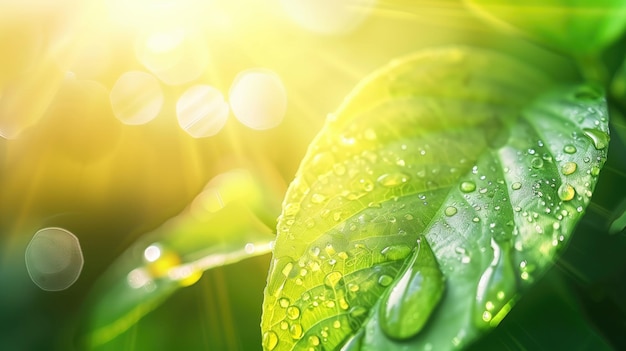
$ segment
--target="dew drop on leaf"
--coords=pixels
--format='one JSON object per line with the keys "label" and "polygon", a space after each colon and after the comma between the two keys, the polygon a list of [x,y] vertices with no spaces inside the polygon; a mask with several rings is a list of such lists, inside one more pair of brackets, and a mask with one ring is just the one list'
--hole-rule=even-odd
{"label": "dew drop on leaf", "polygon": [[406,245],[393,245],[384,248],[381,252],[388,260],[392,261],[404,259],[411,253],[411,248]]}
{"label": "dew drop on leaf", "polygon": [[513,190],[517,190],[521,189],[522,185],[520,182],[514,182],[511,186],[511,187]]}
{"label": "dew drop on leaf", "polygon": [[473,192],[476,188],[476,184],[474,182],[470,181],[465,181],[460,184],[460,190],[465,193]]}
{"label": "dew drop on leaf", "polygon": [[577,164],[574,162],[567,162],[562,166],[561,170],[563,175],[568,175],[573,174],[576,170],[577,168]]}
{"label": "dew drop on leaf", "polygon": [[534,157],[531,161],[531,164],[532,168],[538,169],[543,167],[543,159],[538,157]]}
{"label": "dew drop on leaf", "polygon": [[403,173],[392,173],[388,174],[385,174],[381,176],[377,179],[377,182],[381,185],[387,187],[393,187],[406,183],[410,178],[409,176]]}
{"label": "dew drop on leaf", "polygon": [[594,146],[597,150],[601,150],[606,148],[607,147],[609,142],[609,138],[608,134],[599,130],[595,129],[592,129],[586,128],[584,129],[583,130],[584,134],[591,140]]}
{"label": "dew drop on leaf", "polygon": [[391,276],[383,274],[379,277],[378,282],[381,286],[386,287],[390,285],[393,281],[393,279]]}
{"label": "dew drop on leaf", "polygon": [[575,190],[572,185],[568,184],[569,183],[564,183],[559,187],[558,191],[558,195],[561,200],[565,201],[569,201],[573,199],[575,195]]}
{"label": "dew drop on leaf", "polygon": [[341,280],[343,276],[341,272],[335,271],[334,271],[327,274],[324,279],[324,283],[326,287],[333,289]]}
{"label": "dew drop on leaf", "polygon": [[292,338],[295,339],[299,339],[302,337],[303,333],[303,329],[301,325],[299,324],[292,324],[290,328],[289,327],[289,332]]}
{"label": "dew drop on leaf", "polygon": [[454,216],[457,212],[457,208],[453,206],[448,206],[444,211],[445,215],[449,217]]}
{"label": "dew drop on leaf", "polygon": [[416,335],[426,323],[442,297],[445,285],[444,278],[433,253],[428,244],[425,240],[421,240],[404,270],[396,281],[385,292],[382,297],[379,312],[381,329],[391,338],[403,340]]}
{"label": "dew drop on leaf", "polygon": [[477,327],[487,327],[500,321],[508,311],[507,306],[516,289],[516,281],[515,270],[512,263],[510,254],[511,248],[508,242],[504,243],[499,243],[492,239],[491,244],[494,256],[492,262],[482,274],[479,281],[476,294],[475,317]]}
{"label": "dew drop on leaf", "polygon": [[568,154],[573,154],[577,152],[577,150],[575,146],[570,144],[568,144],[564,146],[563,151]]}
{"label": "dew drop on leaf", "polygon": [[268,331],[264,333],[262,338],[262,342],[264,349],[271,351],[275,349],[277,345],[279,340],[277,334],[272,331]]}
{"label": "dew drop on leaf", "polygon": [[300,310],[298,307],[294,306],[289,306],[286,311],[286,314],[289,319],[294,320],[298,319],[298,318],[300,315]]}

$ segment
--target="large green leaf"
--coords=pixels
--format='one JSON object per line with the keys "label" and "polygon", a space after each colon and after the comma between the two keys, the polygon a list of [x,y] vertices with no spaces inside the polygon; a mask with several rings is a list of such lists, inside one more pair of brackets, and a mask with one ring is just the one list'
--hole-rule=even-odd
{"label": "large green leaf", "polygon": [[428,51],[397,60],[365,80],[328,121],[309,149],[287,193],[278,225],[278,234],[265,294],[262,324],[263,345],[266,350],[336,350],[413,350],[417,348],[440,350],[460,348],[501,321],[523,288],[529,285],[547,269],[585,211],[607,153],[608,134],[605,100],[600,92],[588,86],[552,86],[541,72],[509,57],[477,49],[453,48]]}
{"label": "large green leaf", "polygon": [[486,18],[502,26],[510,28],[567,53],[579,55],[588,55],[597,53],[617,39],[626,28],[626,3],[621,0],[527,0],[520,1],[506,0],[465,0],[466,3]]}

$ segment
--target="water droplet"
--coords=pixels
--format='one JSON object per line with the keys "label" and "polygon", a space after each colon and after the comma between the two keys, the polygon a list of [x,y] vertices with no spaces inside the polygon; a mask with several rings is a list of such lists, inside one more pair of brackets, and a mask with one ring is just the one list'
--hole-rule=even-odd
{"label": "water droplet", "polygon": [[332,245],[333,244],[328,243],[325,248],[325,251],[328,256],[332,256],[336,254],[336,251]]}
{"label": "water droplet", "polygon": [[569,175],[575,172],[577,168],[577,164],[573,162],[566,162],[562,167],[561,172],[562,170],[562,174],[567,175]]}
{"label": "water droplet", "polygon": [[388,187],[393,187],[406,183],[410,178],[409,176],[403,173],[393,173],[389,174],[384,174],[380,176],[377,180],[377,182],[383,186]]}
{"label": "water droplet", "polygon": [[333,323],[333,327],[336,329],[342,328],[341,327],[341,322],[339,320],[335,320]]}
{"label": "water droplet", "polygon": [[352,292],[358,292],[360,288],[358,284],[351,283],[349,284],[348,285],[348,290]]}
{"label": "water droplet", "polygon": [[571,185],[567,183],[563,183],[559,188],[558,191],[558,195],[561,200],[565,201],[569,201],[573,199],[575,195],[575,190],[572,185]]}
{"label": "water droplet", "polygon": [[428,244],[425,240],[421,240],[406,267],[392,287],[387,289],[382,297],[380,307],[380,325],[385,334],[396,339],[405,340],[417,334],[423,327],[438,304],[444,291],[444,278],[433,253]]}
{"label": "water droplet", "polygon": [[534,157],[531,161],[531,165],[532,167],[537,169],[542,168],[544,163],[543,159],[538,157]]}
{"label": "water droplet", "polygon": [[388,260],[392,261],[404,259],[411,253],[411,248],[406,245],[395,245],[389,246],[384,248],[381,252]]}
{"label": "water droplet", "polygon": [[360,306],[354,306],[356,307],[352,307],[349,311],[349,314],[354,318],[360,317],[369,311],[364,307]]}
{"label": "water droplet", "polygon": [[327,198],[323,195],[318,193],[314,194],[313,194],[311,198],[311,202],[315,204],[319,204],[323,203],[326,199]]}
{"label": "water droplet", "polygon": [[271,351],[275,349],[279,341],[278,337],[276,333],[272,331],[266,331],[263,335],[262,342],[264,349]]}
{"label": "water droplet", "polygon": [[597,177],[599,175],[600,171],[600,167],[596,166],[592,166],[591,171],[590,169],[590,174],[595,177]]}
{"label": "water droplet", "polygon": [[280,322],[280,329],[283,330],[288,330],[289,326],[289,323],[286,321],[284,320]]}
{"label": "water droplet", "polygon": [[290,300],[287,298],[280,298],[278,302],[279,302],[279,306],[283,308],[287,308],[290,304]]}
{"label": "water droplet", "polygon": [[346,310],[350,307],[348,303],[345,298],[341,297],[338,302],[341,309]]}
{"label": "water droplet", "polygon": [[474,182],[470,181],[465,181],[460,184],[460,190],[465,193],[473,192],[476,188],[476,184]]}
{"label": "water droplet", "polygon": [[493,238],[491,244],[494,254],[493,260],[488,268],[482,274],[477,288],[475,309],[476,313],[476,322],[477,326],[482,327],[498,323],[503,318],[507,311],[506,307],[516,288],[516,283],[515,270],[511,258],[511,247],[506,243],[497,243]]}
{"label": "water droplet", "polygon": [[292,324],[290,328],[289,327],[289,332],[292,338],[295,339],[299,339],[302,337],[303,333],[303,329],[301,325],[299,324]]}
{"label": "water droplet", "polygon": [[293,320],[297,319],[300,315],[300,310],[298,307],[294,306],[289,306],[286,311],[286,314],[289,319]]}
{"label": "water droplet", "polygon": [[309,344],[315,346],[321,345],[320,344],[320,340],[318,336],[313,335],[308,338],[308,340]]}
{"label": "water droplet", "polygon": [[577,152],[577,150],[575,146],[570,144],[568,144],[564,146],[563,151],[568,154],[573,154]]}
{"label": "water droplet", "polygon": [[381,286],[386,287],[390,285],[393,281],[393,279],[391,276],[382,274],[384,275],[382,275],[379,277],[378,282]]}
{"label": "water droplet", "polygon": [[448,206],[444,211],[444,214],[449,217],[454,216],[457,212],[457,208],[452,206]]}
{"label": "water droplet", "polygon": [[334,289],[336,285],[340,282],[343,277],[342,273],[341,273],[337,271],[334,271],[327,274],[324,279],[324,284],[329,288]]}
{"label": "water droplet", "polygon": [[326,307],[330,308],[334,308],[335,306],[335,302],[331,300],[329,302],[328,300],[325,304]]}
{"label": "water droplet", "polygon": [[584,134],[589,138],[590,138],[594,146],[597,150],[601,150],[606,148],[608,146],[609,142],[609,138],[608,134],[599,130],[595,129],[592,129],[587,128],[583,129]]}
{"label": "water droplet", "polygon": [[513,190],[517,190],[521,189],[522,185],[522,183],[520,182],[514,182],[511,186],[511,187]]}

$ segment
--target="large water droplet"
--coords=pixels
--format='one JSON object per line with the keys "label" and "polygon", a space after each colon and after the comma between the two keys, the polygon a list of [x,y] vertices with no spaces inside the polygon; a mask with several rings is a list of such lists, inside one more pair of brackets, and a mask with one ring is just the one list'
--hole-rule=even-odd
{"label": "large water droplet", "polygon": [[609,142],[609,138],[608,134],[599,130],[595,129],[592,129],[587,128],[583,129],[584,134],[589,138],[590,138],[594,146],[597,150],[601,150],[606,148],[608,146]]}
{"label": "large water droplet", "polygon": [[507,306],[515,291],[516,285],[515,269],[514,269],[510,254],[511,248],[508,243],[497,243],[493,238],[491,244],[494,254],[493,260],[490,265],[483,273],[479,281],[476,294],[475,317],[476,325],[480,327],[495,325],[504,317],[508,311]]}
{"label": "large water droplet", "polygon": [[268,331],[263,334],[262,340],[262,344],[264,348],[265,349],[271,351],[275,349],[279,341],[278,337],[276,333],[272,331]]}
{"label": "large water droplet", "polygon": [[443,274],[429,245],[425,240],[421,240],[404,270],[390,288],[386,290],[382,297],[380,307],[380,325],[385,334],[396,339],[404,340],[417,334],[427,322],[432,312],[438,304],[442,296],[445,287]]}

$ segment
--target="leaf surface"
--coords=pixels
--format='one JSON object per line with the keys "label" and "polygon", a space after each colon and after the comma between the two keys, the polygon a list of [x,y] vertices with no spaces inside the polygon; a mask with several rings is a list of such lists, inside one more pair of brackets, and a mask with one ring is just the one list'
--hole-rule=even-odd
{"label": "leaf surface", "polygon": [[[450,48],[422,52],[390,63],[360,84],[314,139],[285,198],[265,294],[262,323],[263,347],[267,350],[404,350],[427,349],[441,350],[461,348],[498,323],[510,309],[519,292],[539,277],[552,263],[555,253],[565,244],[589,201],[599,171],[605,159],[608,140],[605,100],[600,92],[588,86],[553,87],[541,72],[509,57],[478,49]],[[391,320],[407,320],[400,312],[418,310],[414,303],[424,304],[428,315],[424,327],[405,328],[413,332],[389,333]],[[438,262],[416,257],[419,238]],[[441,298],[426,298],[441,293],[434,282],[440,272],[445,284]],[[391,307],[389,289],[404,289]]]}

